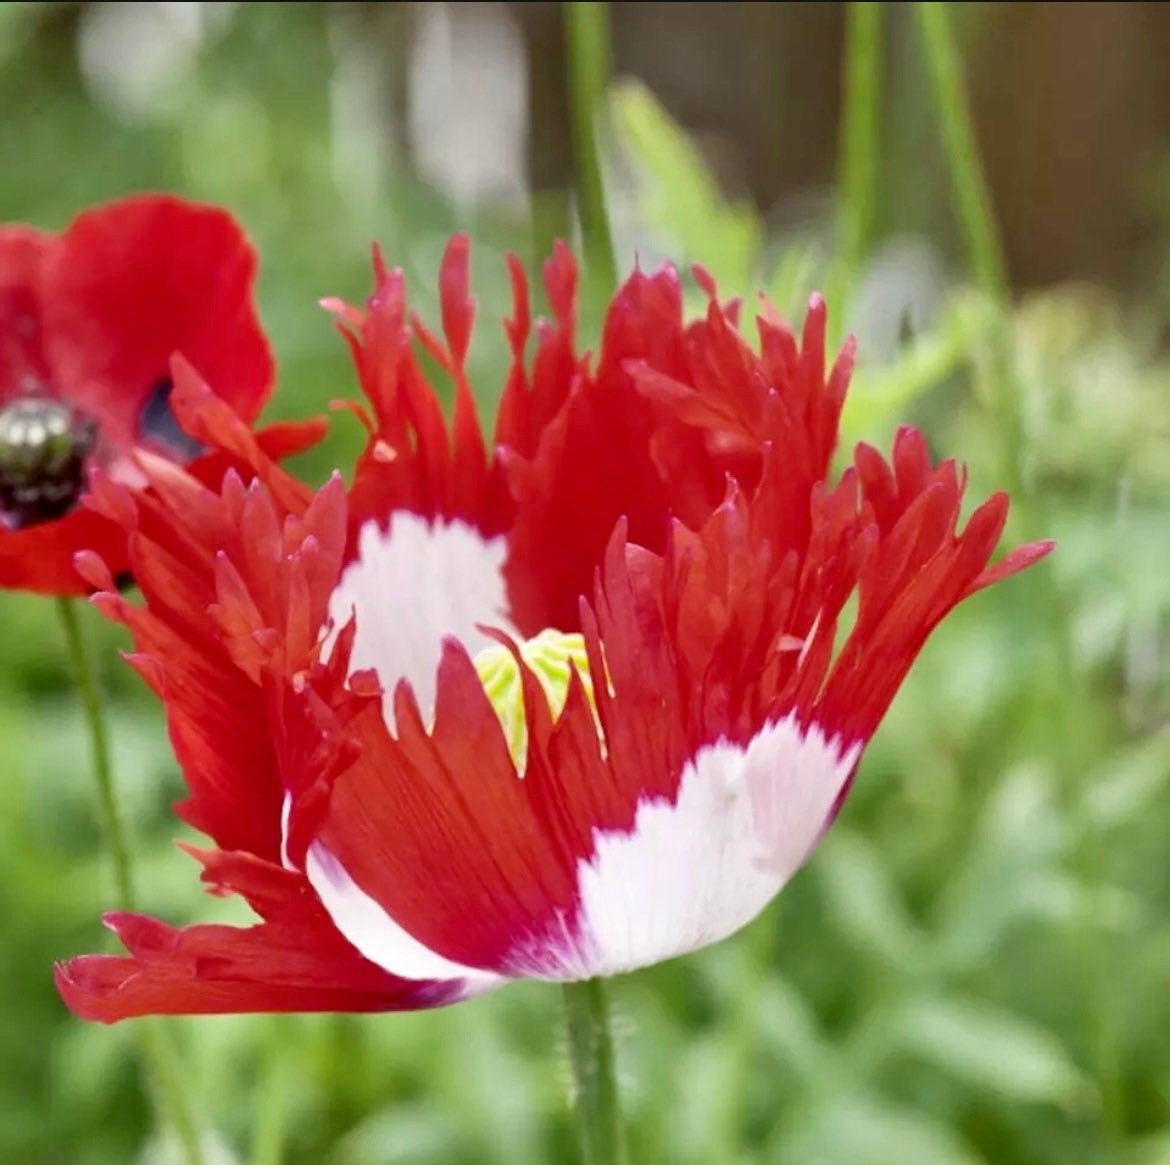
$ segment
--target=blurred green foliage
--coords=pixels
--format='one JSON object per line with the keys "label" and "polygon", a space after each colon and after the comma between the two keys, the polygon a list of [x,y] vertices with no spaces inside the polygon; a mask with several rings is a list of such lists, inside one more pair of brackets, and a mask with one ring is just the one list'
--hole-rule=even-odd
{"label": "blurred green foliage", "polygon": [[[885,445],[901,419],[924,426],[937,453],[965,459],[977,498],[1000,486],[1009,460],[1022,480],[1009,537],[1056,536],[1060,551],[1041,567],[969,602],[932,640],[871,748],[844,813],[813,861],[762,918],[729,943],[614,984],[620,1069],[635,1161],[698,1165],[1092,1164],[1110,1159],[1148,1165],[1170,1160],[1169,705],[1170,370],[1156,320],[1093,287],[1056,288],[1023,302],[1012,324],[1023,445],[1005,451],[987,353],[992,308],[948,278],[928,321],[878,357],[867,357],[865,312],[849,307],[863,350],[845,430]],[[370,238],[407,269],[415,304],[433,319],[436,259],[455,225],[474,229],[482,323],[471,366],[486,409],[501,386],[506,353],[497,325],[509,308],[499,250],[527,251],[528,223],[508,209],[459,211],[391,159],[374,183],[339,162],[328,96],[341,50],[326,6],[222,5],[198,52],[175,69],[157,106],[132,118],[97,100],[78,68],[75,6],[11,4],[0,7],[0,217],[58,227],[83,206],[139,188],[165,188],[226,203],[246,221],[263,256],[260,303],[281,364],[281,388],[269,415],[306,416],[355,391],[346,355],[315,299],[366,293]],[[441,1013],[379,1017],[245,1017],[173,1022],[217,1160],[332,1165],[522,1164],[573,1159],[556,990],[526,983]],[[113,895],[93,821],[82,728],[50,603],[7,594],[0,649],[0,909],[6,922],[0,953],[0,1160],[29,1165],[116,1165],[177,1160],[154,1138],[130,1028],[85,1026],[68,1015],[51,986],[51,961],[98,945],[97,917]],[[726,201],[691,142],[642,89],[616,91],[614,126],[627,189],[620,220],[648,252],[707,262],[727,295],[763,287],[792,319],[833,251],[827,228],[778,238],[751,208]],[[114,654],[122,638],[92,618],[113,705],[118,771],[150,911],[175,921],[243,918],[238,908],[200,895],[193,865],[171,846],[177,827],[168,807],[181,789],[156,706]],[[300,465],[312,479],[353,460],[357,425],[340,414],[327,444]],[[896,281],[877,290],[886,304],[903,293]]]}

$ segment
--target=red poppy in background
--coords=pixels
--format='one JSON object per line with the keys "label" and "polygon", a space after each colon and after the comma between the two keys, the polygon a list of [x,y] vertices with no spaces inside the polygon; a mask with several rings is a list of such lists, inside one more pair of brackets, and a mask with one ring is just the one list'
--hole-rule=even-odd
{"label": "red poppy in background", "polygon": [[[521,976],[566,981],[627,971],[721,940],[754,918],[809,855],[836,814],[867,743],[928,634],[960,600],[1041,558],[1050,544],[1027,545],[988,567],[1007,515],[1007,497],[995,494],[956,532],[965,480],[952,461],[933,466],[917,431],[900,432],[891,464],[865,445],[838,479],[829,476],[853,346],[825,374],[823,302],[813,299],[801,341],[767,310],[755,350],[702,270],[709,309],[688,325],[675,270],[633,274],[611,303],[596,364],[574,348],[575,265],[561,248],[544,273],[555,320],[538,325],[532,365],[527,284],[513,262],[515,310],[506,328],[514,357],[489,456],[464,370],[472,323],[466,239],[450,246],[440,275],[444,341],[407,315],[402,274],[377,268],[377,289],[364,312],[330,300],[349,336],[370,407],[368,444],[348,493],[338,477],[314,495],[267,460],[246,429],[186,368],[176,380],[175,406],[188,429],[250,466],[250,484],[231,471],[217,491],[161,460],[148,462],[149,493],[101,482],[93,502],[126,529],[145,608],[126,602],[95,555],[81,562],[104,611],[134,634],[134,664],[162,700],[191,795],[178,812],[215,843],[196,855],[213,894],[241,894],[263,919],[251,929],[202,924],[179,930],[138,914],[108,917],[130,954],[78,957],[58,967],[58,988],[78,1015],[107,1022],[151,1012],[402,1009],[449,1003]],[[455,382],[450,429],[415,356],[417,339]],[[846,634],[837,627],[852,595],[857,609]]]}
{"label": "red poppy in background", "polygon": [[[72,567],[73,554],[84,548],[98,549],[116,573],[125,569],[124,533],[116,524],[80,504],[94,467],[131,486],[143,482],[134,457],[142,449],[184,464],[199,459],[204,450],[177,426],[169,403],[171,354],[181,351],[246,423],[254,423],[273,387],[273,359],[253,306],[256,254],[237,222],[225,211],[163,194],[131,197],[83,213],[59,236],[18,225],[0,226],[0,586],[56,594],[84,593],[88,588]],[[272,457],[294,452],[320,438],[319,425],[279,425],[261,435],[262,445]],[[221,458],[200,468],[219,479]]]}

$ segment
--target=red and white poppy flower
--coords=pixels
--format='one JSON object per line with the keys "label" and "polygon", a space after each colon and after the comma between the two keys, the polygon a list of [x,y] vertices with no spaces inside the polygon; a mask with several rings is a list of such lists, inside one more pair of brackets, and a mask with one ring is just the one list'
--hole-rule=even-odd
{"label": "red and white poppy flower", "polygon": [[[799,342],[768,309],[754,350],[702,271],[711,302],[703,319],[685,324],[677,273],[633,274],[612,301],[596,365],[574,349],[575,265],[562,248],[544,272],[555,320],[538,325],[532,365],[527,284],[514,263],[515,312],[506,329],[514,357],[489,455],[463,370],[472,324],[466,239],[451,243],[440,275],[444,341],[407,316],[402,275],[377,267],[377,289],[364,312],[330,301],[349,337],[370,407],[370,440],[348,493],[338,478],[313,495],[273,465],[195,377],[181,368],[174,402],[184,422],[251,465],[251,484],[232,471],[217,492],[162,461],[146,467],[154,490],[136,497],[103,482],[95,503],[125,526],[145,608],[124,600],[94,555],[81,562],[104,610],[134,633],[134,664],[162,699],[191,795],[178,811],[217,847],[196,853],[213,893],[241,893],[264,920],[250,929],[201,924],[181,931],[136,914],[108,918],[130,954],[76,958],[57,968],[60,991],[77,1014],[106,1022],[150,1012],[401,1009],[450,1003],[518,977],[571,980],[628,971],[721,940],[757,916],[814,849],[838,810],[866,744],[928,634],[961,599],[1041,558],[1049,544],[1027,545],[988,568],[1008,510],[997,493],[956,532],[965,480],[951,461],[932,466],[920,434],[902,430],[891,463],[864,445],[836,482],[828,479],[853,348],[824,370],[825,305],[814,298]],[[415,356],[419,341],[456,384],[450,429]],[[847,635],[837,630],[852,595],[857,609]]]}
{"label": "red and white poppy flower", "polygon": [[[216,482],[223,475],[222,457],[198,463],[203,451],[176,425],[169,405],[171,355],[181,351],[247,423],[253,422],[270,396],[274,364],[252,302],[257,258],[239,225],[224,211],[164,194],[127,198],[83,213],[59,236],[18,225],[0,226],[0,586],[56,594],[84,593],[85,585],[72,566],[73,555],[84,548],[98,549],[117,573],[125,567],[124,531],[79,503],[95,466],[130,485],[141,483],[134,452],[143,448],[181,463],[196,462],[195,471]],[[283,425],[263,431],[261,444],[271,456],[284,456],[320,439],[319,425]]]}

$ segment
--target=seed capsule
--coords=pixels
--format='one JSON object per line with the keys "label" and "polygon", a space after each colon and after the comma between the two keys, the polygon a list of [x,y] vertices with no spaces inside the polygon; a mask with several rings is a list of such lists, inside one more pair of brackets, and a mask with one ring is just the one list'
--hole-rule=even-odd
{"label": "seed capsule", "polygon": [[10,529],[19,529],[62,517],[76,506],[85,484],[86,459],[95,447],[98,433],[96,422],[84,417],[67,404],[46,397],[28,396],[11,401],[0,409],[0,521]]}

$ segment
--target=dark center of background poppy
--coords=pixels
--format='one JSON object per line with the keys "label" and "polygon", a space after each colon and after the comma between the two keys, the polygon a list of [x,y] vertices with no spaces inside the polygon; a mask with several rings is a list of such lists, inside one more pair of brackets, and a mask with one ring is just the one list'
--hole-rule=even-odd
{"label": "dark center of background poppy", "polygon": [[204,447],[181,428],[170,403],[173,386],[170,376],[163,376],[155,383],[146,398],[139,418],[140,438],[148,447],[153,447],[175,460],[185,462],[193,459],[204,452]]}
{"label": "dark center of background poppy", "polygon": [[[0,526],[13,531],[64,517],[76,507],[86,485],[88,461],[98,447],[99,423],[68,403],[43,393],[29,392],[0,406]],[[203,452],[203,447],[180,427],[170,404],[172,381],[165,375],[157,380],[145,397],[138,419],[139,440],[147,447],[183,464]]]}
{"label": "dark center of background poppy", "polygon": [[0,409],[0,522],[11,531],[60,518],[74,509],[84,488],[86,459],[96,445],[98,432],[97,423],[64,402],[46,397],[29,395],[10,401]]}

